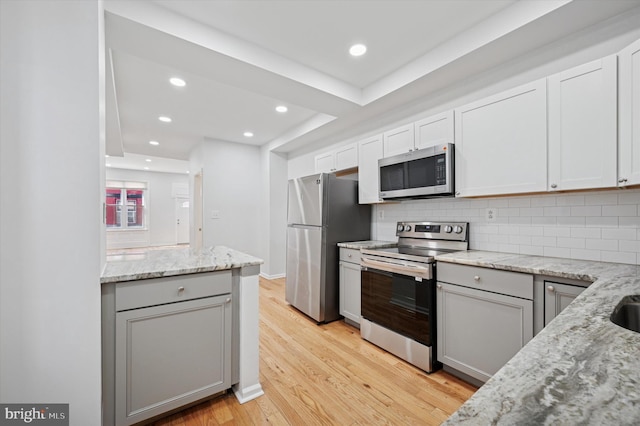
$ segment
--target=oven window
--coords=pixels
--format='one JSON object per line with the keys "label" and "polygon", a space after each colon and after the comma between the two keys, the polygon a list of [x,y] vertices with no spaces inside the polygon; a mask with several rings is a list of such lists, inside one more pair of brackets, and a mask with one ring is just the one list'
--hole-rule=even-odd
{"label": "oven window", "polygon": [[432,345],[435,334],[435,280],[416,281],[413,277],[376,270],[369,269],[361,271],[362,287],[361,300],[363,317],[373,322],[426,345]]}

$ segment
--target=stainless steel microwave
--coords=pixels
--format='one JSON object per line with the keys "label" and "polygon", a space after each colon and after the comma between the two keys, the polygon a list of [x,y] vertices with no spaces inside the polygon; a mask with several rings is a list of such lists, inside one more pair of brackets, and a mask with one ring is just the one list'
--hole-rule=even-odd
{"label": "stainless steel microwave", "polygon": [[425,198],[443,196],[452,196],[455,190],[454,181],[454,145],[449,143],[412,151],[398,155],[378,160],[379,169],[380,199],[413,198]]}

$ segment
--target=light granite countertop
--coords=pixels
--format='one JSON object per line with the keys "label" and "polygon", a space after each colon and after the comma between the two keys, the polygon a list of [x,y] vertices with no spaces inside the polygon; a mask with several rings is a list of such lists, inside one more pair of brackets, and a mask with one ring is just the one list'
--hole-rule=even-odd
{"label": "light granite countertop", "polygon": [[237,268],[262,264],[263,260],[224,246],[213,246],[194,252],[189,248],[143,249],[108,255],[106,266],[101,277],[101,284],[189,274]]}
{"label": "light granite countertop", "polygon": [[615,325],[608,318],[624,295],[640,294],[640,267],[633,265],[478,251],[452,253],[436,257],[437,261],[463,264],[519,272],[593,281],[570,305],[539,333],[443,424],[450,425],[640,425],[640,334]]}
{"label": "light granite countertop", "polygon": [[393,247],[397,247],[397,242],[373,240],[367,241],[343,242],[337,243],[338,247],[353,249],[357,250],[364,249],[372,249]]}

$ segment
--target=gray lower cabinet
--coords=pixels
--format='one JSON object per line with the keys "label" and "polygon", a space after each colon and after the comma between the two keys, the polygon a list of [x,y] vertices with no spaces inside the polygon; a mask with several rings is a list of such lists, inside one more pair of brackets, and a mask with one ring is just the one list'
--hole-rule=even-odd
{"label": "gray lower cabinet", "polygon": [[518,352],[533,336],[533,276],[526,274],[438,262],[437,303],[437,359],[445,365],[484,383]]}
{"label": "gray lower cabinet", "polygon": [[584,286],[571,285],[550,281],[545,281],[544,312],[544,325],[546,326],[552,320],[574,300],[585,288]]}
{"label": "gray lower cabinet", "polygon": [[[231,388],[232,314],[231,271],[216,272],[146,280],[111,285],[110,289],[103,289],[103,365],[104,415],[103,424],[130,425],[159,415]],[[104,348],[110,341],[112,348]]]}
{"label": "gray lower cabinet", "polygon": [[361,278],[360,251],[346,248],[340,248],[339,277],[339,313],[349,322],[357,327],[360,323],[361,315]]}

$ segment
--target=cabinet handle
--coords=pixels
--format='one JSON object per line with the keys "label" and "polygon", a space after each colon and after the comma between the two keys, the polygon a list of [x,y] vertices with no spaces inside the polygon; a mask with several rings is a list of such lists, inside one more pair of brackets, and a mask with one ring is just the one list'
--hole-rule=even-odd
{"label": "cabinet handle", "polygon": [[551,186],[550,184],[551,188],[555,189],[556,187],[557,189],[557,184],[551,184]]}
{"label": "cabinet handle", "polygon": [[552,292],[556,291],[555,290],[554,286],[550,285],[547,288],[548,291]]}
{"label": "cabinet handle", "polygon": [[231,302],[231,298],[227,298],[225,301],[225,303],[230,303]]}
{"label": "cabinet handle", "polygon": [[442,289],[442,285],[441,284],[437,284],[437,288],[440,289]]}
{"label": "cabinet handle", "polygon": [[474,280],[477,282],[481,281],[480,280],[480,276],[476,275],[475,277],[474,275]]}
{"label": "cabinet handle", "polygon": [[621,178],[617,181],[620,183],[626,183],[627,181],[627,179],[625,178]]}
{"label": "cabinet handle", "polygon": [[184,286],[179,286],[177,290],[178,296],[181,296],[185,289]]}

